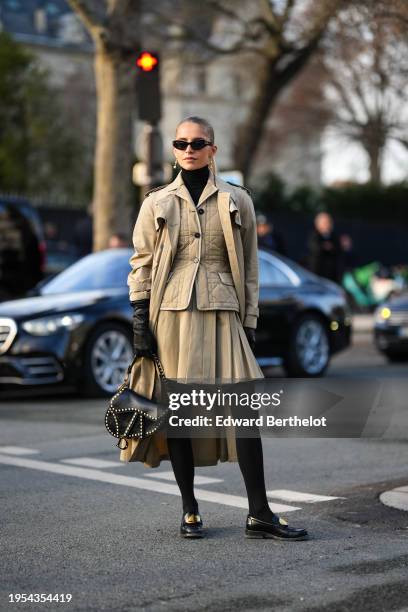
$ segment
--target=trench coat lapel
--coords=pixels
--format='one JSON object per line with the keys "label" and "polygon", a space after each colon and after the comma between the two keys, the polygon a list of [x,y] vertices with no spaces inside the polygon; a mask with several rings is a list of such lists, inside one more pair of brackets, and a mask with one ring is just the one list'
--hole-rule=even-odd
{"label": "trench coat lapel", "polygon": [[207,182],[200,196],[197,206],[198,207],[207,199],[212,196],[212,195],[218,191],[218,187],[215,185],[214,181],[214,177],[211,171]]}
{"label": "trench coat lapel", "polygon": [[[194,209],[196,206],[192,199],[190,194],[182,179],[181,171],[173,182],[175,187],[172,190],[176,196],[188,201]],[[215,181],[213,173],[212,174],[211,170],[206,184],[201,194],[198,202],[197,207],[201,205],[207,199],[212,195],[218,191],[218,188]]]}

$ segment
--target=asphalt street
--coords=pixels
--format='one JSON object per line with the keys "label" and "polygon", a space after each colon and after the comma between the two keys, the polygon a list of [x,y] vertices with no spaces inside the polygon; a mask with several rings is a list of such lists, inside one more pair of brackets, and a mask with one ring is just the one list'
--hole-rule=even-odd
{"label": "asphalt street", "polygon": [[[245,539],[246,498],[242,478],[236,463],[196,469],[196,485],[207,536],[204,540],[182,540],[178,534],[181,512],[180,500],[169,462],[163,462],[159,469],[149,469],[140,464],[119,462],[119,452],[103,425],[106,400],[83,400],[72,392],[59,395],[3,396],[0,402],[0,444],[2,581],[0,592],[0,611],[12,609],[93,611],[172,610],[226,611],[231,610],[327,611],[368,611],[408,610],[408,513],[383,505],[378,496],[387,490],[408,484],[408,402],[401,401],[380,438],[264,439],[265,473],[271,508],[287,519],[292,526],[307,526],[311,539],[301,542]],[[327,374],[328,379],[346,379],[352,376],[389,378],[402,386],[406,380],[407,365],[388,364],[373,348],[370,335],[360,334],[351,349],[335,357]],[[72,594],[71,602],[10,603],[10,593]],[[268,376],[283,376],[279,368],[267,371]]]}

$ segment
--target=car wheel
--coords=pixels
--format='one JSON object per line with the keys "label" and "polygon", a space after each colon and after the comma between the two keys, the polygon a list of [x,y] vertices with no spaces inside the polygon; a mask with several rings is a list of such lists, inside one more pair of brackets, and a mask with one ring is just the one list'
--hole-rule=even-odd
{"label": "car wheel", "polygon": [[132,335],[131,331],[121,324],[112,322],[102,324],[93,331],[88,339],[85,351],[84,362],[84,377],[81,389],[86,396],[106,397],[112,396],[123,381],[128,367],[133,358]]}
{"label": "car wheel", "polygon": [[284,361],[283,366],[288,376],[295,377],[317,377],[323,374],[329,364],[330,356],[330,351],[328,334],[324,320],[316,315],[310,314],[305,314],[298,318],[293,327],[290,337],[288,353]]}

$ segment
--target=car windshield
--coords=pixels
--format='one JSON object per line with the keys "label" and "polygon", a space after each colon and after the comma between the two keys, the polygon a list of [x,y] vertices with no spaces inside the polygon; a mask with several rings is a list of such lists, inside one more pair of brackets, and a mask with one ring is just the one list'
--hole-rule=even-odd
{"label": "car windshield", "polygon": [[298,264],[293,260],[279,253],[273,251],[269,251],[265,250],[266,253],[271,253],[278,259],[284,263],[296,273],[300,278],[305,279],[309,278],[312,279],[316,278],[316,275],[299,264]]}
{"label": "car windshield", "polygon": [[52,279],[41,288],[41,294],[46,295],[81,291],[111,289],[122,288],[128,290],[127,283],[127,277],[131,269],[129,263],[129,259],[132,253],[132,249],[111,249],[96,253],[90,254],[76,262],[65,270]]}

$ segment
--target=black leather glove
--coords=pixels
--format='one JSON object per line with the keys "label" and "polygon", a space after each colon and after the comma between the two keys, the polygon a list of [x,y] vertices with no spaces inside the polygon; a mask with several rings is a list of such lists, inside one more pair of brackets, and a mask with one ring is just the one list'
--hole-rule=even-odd
{"label": "black leather glove", "polygon": [[135,355],[151,357],[152,353],[157,353],[157,341],[150,329],[149,324],[149,299],[141,299],[143,300],[131,301],[134,310],[133,319],[133,346]]}
{"label": "black leather glove", "polygon": [[248,327],[244,327],[244,330],[250,346],[251,350],[254,351],[256,343],[256,338],[255,329]]}

